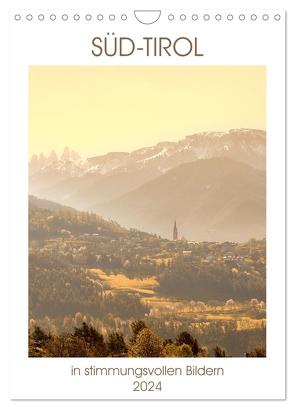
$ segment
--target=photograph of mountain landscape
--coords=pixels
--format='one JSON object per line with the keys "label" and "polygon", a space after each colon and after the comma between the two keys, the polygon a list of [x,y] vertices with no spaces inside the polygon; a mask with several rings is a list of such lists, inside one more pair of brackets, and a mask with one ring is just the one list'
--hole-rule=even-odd
{"label": "photograph of mountain landscape", "polygon": [[266,72],[264,66],[30,66],[29,74],[29,357],[266,357]]}

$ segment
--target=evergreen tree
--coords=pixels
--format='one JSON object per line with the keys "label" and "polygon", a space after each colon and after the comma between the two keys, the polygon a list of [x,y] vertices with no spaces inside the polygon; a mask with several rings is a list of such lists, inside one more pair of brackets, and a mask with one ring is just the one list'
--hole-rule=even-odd
{"label": "evergreen tree", "polygon": [[266,349],[264,348],[257,348],[253,351],[251,352],[247,352],[246,354],[246,357],[266,357]]}
{"label": "evergreen tree", "polygon": [[87,323],[83,322],[82,327],[80,328],[75,327],[74,330],[74,336],[81,338],[83,338],[87,344],[95,350],[96,356],[106,356],[107,354],[107,350],[103,335],[99,333],[98,332],[94,327],[88,325]]}
{"label": "evergreen tree", "polygon": [[130,338],[130,343],[131,345],[134,341],[135,342],[137,336],[142,330],[147,328],[146,324],[141,320],[136,320],[131,323],[132,335],[131,340]]}
{"label": "evergreen tree", "polygon": [[127,353],[127,347],[124,338],[122,334],[117,332],[111,332],[108,337],[107,344],[108,356],[121,356]]}
{"label": "evergreen tree", "polygon": [[49,338],[50,340],[50,334],[47,335],[39,326],[35,326],[34,330],[31,336],[31,337],[35,343],[35,344],[40,346],[45,343]]}
{"label": "evergreen tree", "polygon": [[214,349],[214,356],[217,357],[226,357],[226,353],[224,349],[217,345]]}
{"label": "evergreen tree", "polygon": [[185,344],[190,346],[192,350],[193,356],[197,356],[197,355],[199,351],[199,347],[197,339],[192,337],[192,335],[185,331],[184,331],[177,336],[176,340],[176,344],[179,345]]}

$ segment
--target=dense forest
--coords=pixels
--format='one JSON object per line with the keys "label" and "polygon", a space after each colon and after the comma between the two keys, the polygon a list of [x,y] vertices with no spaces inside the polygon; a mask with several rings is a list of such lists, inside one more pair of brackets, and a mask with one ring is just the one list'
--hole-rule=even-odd
{"label": "dense forest", "polygon": [[29,280],[30,292],[30,312],[32,317],[41,318],[46,315],[52,317],[74,315],[78,311],[83,315],[87,314],[101,317],[106,314],[112,314],[123,319],[142,317],[149,309],[133,294],[119,293],[114,294],[110,293],[106,294],[102,292],[101,285],[96,276],[90,270],[86,273],[84,269],[71,267],[61,269],[55,268],[40,268],[33,266],[34,262],[30,260],[31,267]]}
{"label": "dense forest", "polygon": [[171,267],[159,275],[159,281],[161,290],[165,293],[190,299],[196,297],[200,300],[216,299],[221,300],[227,299],[233,297],[238,300],[245,300],[255,297],[261,299],[265,299],[265,277],[257,274],[246,274],[242,271],[235,271],[231,266],[217,265],[198,265],[190,264],[180,261],[176,258],[175,262],[171,266]]}

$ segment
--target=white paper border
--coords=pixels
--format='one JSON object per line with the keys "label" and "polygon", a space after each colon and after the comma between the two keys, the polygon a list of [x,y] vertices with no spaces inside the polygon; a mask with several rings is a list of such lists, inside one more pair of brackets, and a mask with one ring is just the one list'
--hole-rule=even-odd
{"label": "white paper border", "polygon": [[[133,381],[123,378],[70,378],[69,367],[78,360],[69,358],[37,359],[27,358],[27,200],[27,122],[28,117],[27,108],[28,65],[86,65],[99,63],[90,54],[90,38],[106,30],[90,24],[83,24],[83,32],[72,23],[55,23],[54,32],[50,23],[36,28],[37,22],[13,22],[11,41],[11,113],[11,180],[12,184],[11,203],[13,218],[13,242],[11,290],[12,355],[11,396],[15,399],[148,399],[285,399],[285,362],[284,358],[285,334],[285,177],[285,114],[284,21],[284,11],[265,11],[272,15],[280,13],[283,17],[281,21],[269,21],[261,23],[233,21],[224,23],[222,31],[218,30],[218,34],[213,35],[216,25],[210,22],[198,25],[197,36],[204,39],[205,55],[202,61],[188,58],[181,62],[166,59],[147,61],[148,64],[172,64],[231,65],[267,65],[267,256],[267,358],[258,360],[239,358],[193,360],[197,365],[223,366],[226,374],[223,378],[198,379],[196,384],[196,378],[167,378],[163,380],[164,390],[159,396],[149,396],[145,393],[132,394],[130,386]],[[95,359],[81,358],[82,363],[99,361],[99,366],[104,361],[111,366],[130,366],[132,362],[138,366],[146,366],[148,362],[177,366],[192,365],[192,359],[131,359],[99,358]],[[141,26],[137,23],[128,25],[122,32],[133,36],[151,33],[168,33],[172,27],[161,23],[161,26]],[[141,57],[136,57],[123,63],[135,65],[144,63]],[[184,29],[186,34],[196,35],[196,28],[186,24]],[[122,64],[122,59],[112,58],[111,64]],[[181,25],[173,24],[173,33],[177,33]],[[111,62],[107,60],[100,63],[107,65]],[[52,46],[54,36],[59,38]],[[226,47],[220,47],[220,38]],[[246,10],[237,13],[250,13]],[[203,14],[213,12],[204,10]]]}

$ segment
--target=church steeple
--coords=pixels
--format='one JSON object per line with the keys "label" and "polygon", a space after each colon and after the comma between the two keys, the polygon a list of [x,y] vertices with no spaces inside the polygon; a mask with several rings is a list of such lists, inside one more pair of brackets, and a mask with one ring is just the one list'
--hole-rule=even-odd
{"label": "church steeple", "polygon": [[178,231],[176,223],[176,219],[174,223],[173,234],[173,240],[178,240]]}

